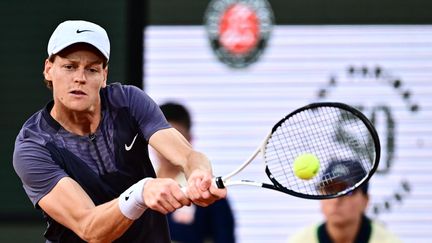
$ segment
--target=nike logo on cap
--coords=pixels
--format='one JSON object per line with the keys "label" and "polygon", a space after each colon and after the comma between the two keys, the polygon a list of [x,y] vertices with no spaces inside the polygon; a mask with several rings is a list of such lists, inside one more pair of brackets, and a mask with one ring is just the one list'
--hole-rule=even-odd
{"label": "nike logo on cap", "polygon": [[87,32],[94,32],[91,30],[80,30],[78,29],[77,28],[76,33],[80,34],[78,33]]}
{"label": "nike logo on cap", "polygon": [[129,146],[126,144],[125,145],[126,152],[127,151],[131,150],[132,147],[135,142],[136,139],[138,135],[137,133],[134,138],[133,139],[133,140]]}

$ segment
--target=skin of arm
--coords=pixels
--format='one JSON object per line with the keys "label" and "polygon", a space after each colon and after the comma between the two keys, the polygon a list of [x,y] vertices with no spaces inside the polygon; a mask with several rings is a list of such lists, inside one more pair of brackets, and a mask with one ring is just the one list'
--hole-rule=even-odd
{"label": "skin of arm", "polygon": [[133,221],[123,216],[119,208],[117,199],[108,202],[97,206],[96,207],[90,198],[76,181],[68,177],[63,177],[51,191],[38,202],[39,206],[49,215],[58,222],[75,232],[79,237],[88,242],[110,242],[118,238],[129,228]]}
{"label": "skin of arm", "polygon": [[[63,177],[50,192],[39,201],[39,206],[51,217],[55,220],[73,231],[82,239],[88,242],[111,242],[119,237],[132,225],[133,221],[124,216],[120,211],[118,199],[115,199],[100,205],[96,206],[78,183],[69,177]],[[175,181],[167,178],[161,178],[152,180],[147,182],[144,187],[146,206],[152,209],[165,214],[173,211],[185,205],[190,205],[190,201],[183,193]]]}

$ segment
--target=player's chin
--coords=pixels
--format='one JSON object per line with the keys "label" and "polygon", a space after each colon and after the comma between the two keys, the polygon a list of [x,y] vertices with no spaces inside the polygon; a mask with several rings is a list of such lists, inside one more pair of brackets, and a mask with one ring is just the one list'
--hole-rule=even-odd
{"label": "player's chin", "polygon": [[86,101],[81,100],[79,101],[75,101],[69,102],[69,104],[67,106],[69,110],[77,112],[83,112],[91,110],[91,105]]}

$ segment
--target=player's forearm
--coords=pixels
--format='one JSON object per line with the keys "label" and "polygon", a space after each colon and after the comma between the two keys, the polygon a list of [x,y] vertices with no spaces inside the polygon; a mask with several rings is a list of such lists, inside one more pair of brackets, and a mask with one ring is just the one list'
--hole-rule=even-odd
{"label": "player's forearm", "polygon": [[118,198],[107,203],[98,206],[92,209],[89,214],[85,217],[79,225],[81,226],[76,233],[84,240],[88,242],[111,242],[116,239],[120,237],[132,224],[133,220],[126,218],[120,211],[118,203]]}
{"label": "player's forearm", "polygon": [[150,138],[149,142],[151,146],[157,150],[160,154],[174,165],[182,168],[186,175],[188,177],[193,171],[198,169],[211,172],[211,167],[210,162],[207,157],[203,154],[194,150],[191,144],[176,130],[172,128],[168,129],[164,129],[157,132]]}
{"label": "player's forearm", "polygon": [[[146,208],[142,199],[142,193],[146,178],[133,185],[121,194],[119,198],[96,206],[88,195],[76,181],[69,177],[63,177],[51,191],[38,202],[39,206],[53,219],[71,230],[81,238],[89,242],[109,242],[119,237],[128,229],[135,219],[139,218]],[[131,190],[136,192],[132,194]],[[126,198],[125,194],[129,195]]]}
{"label": "player's forearm", "polygon": [[184,166],[183,167],[186,177],[189,177],[191,173],[195,170],[200,170],[207,171],[211,173],[212,173],[212,169],[211,164],[209,160],[203,153],[196,151],[193,150],[187,157],[187,159]]}
{"label": "player's forearm", "polygon": [[157,171],[157,177],[162,178],[170,178],[175,179],[182,170],[182,168],[171,163],[170,162],[160,155],[158,159],[159,163],[159,167]]}

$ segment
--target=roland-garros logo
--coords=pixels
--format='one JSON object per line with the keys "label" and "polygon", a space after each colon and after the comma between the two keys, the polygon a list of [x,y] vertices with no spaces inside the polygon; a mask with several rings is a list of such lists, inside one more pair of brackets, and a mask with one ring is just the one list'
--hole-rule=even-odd
{"label": "roland-garros logo", "polygon": [[212,0],[208,6],[204,18],[206,28],[211,47],[219,60],[228,65],[235,68],[243,68],[257,61],[263,52],[270,36],[274,20],[273,12],[269,3],[265,0]]}

